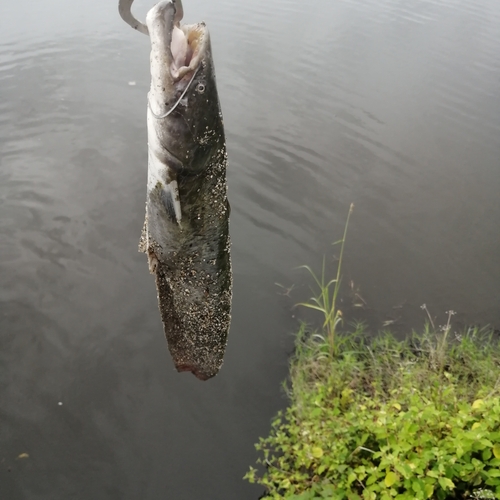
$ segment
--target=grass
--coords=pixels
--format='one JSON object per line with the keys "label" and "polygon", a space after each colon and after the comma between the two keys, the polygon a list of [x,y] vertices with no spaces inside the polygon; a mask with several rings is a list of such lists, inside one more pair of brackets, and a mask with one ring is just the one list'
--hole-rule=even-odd
{"label": "grass", "polygon": [[261,471],[251,467],[245,478],[264,486],[266,493],[262,498],[298,500],[333,499],[363,500],[464,499],[500,498],[500,346],[497,336],[489,329],[469,328],[457,333],[452,326],[453,311],[449,311],[447,323],[440,329],[435,328],[427,307],[423,306],[429,320],[420,333],[411,332],[405,340],[398,340],[388,331],[370,337],[359,324],[341,331],[342,315],[337,306],[343,254],[352,205],[345,226],[335,279],[326,281],[324,267],[319,278],[307,267],[317,287],[314,297],[301,305],[322,312],[322,329],[312,332],[303,324],[298,331],[294,356],[290,362],[290,378],[288,384],[289,407],[273,419],[269,437],[261,438],[257,446]]}
{"label": "grass", "polygon": [[349,221],[354,207],[351,203],[345,224],[343,238],[333,244],[340,244],[340,253],[337,265],[337,272],[335,278],[327,282],[325,275],[325,258],[323,258],[322,272],[319,278],[308,265],[300,266],[309,272],[318,288],[318,292],[307,302],[296,304],[307,308],[316,310],[322,313],[324,317],[323,330],[325,332],[329,350],[329,355],[334,356],[336,349],[336,344],[335,340],[337,328],[342,323],[342,312],[337,308],[338,294],[340,289],[341,279],[340,275]]}
{"label": "grass", "polygon": [[262,475],[252,467],[246,478],[267,488],[267,498],[304,500],[325,498],[336,499],[425,499],[500,498],[500,345],[490,331],[472,328],[452,337],[451,323],[448,332],[437,333],[427,326],[421,334],[414,333],[405,341],[396,340],[388,331],[369,341],[360,331],[340,335],[335,360],[329,356],[329,345],[301,328],[297,340],[296,354],[290,365],[290,406],[273,420],[270,436],[260,440],[257,448],[261,453],[260,463],[267,467]]}

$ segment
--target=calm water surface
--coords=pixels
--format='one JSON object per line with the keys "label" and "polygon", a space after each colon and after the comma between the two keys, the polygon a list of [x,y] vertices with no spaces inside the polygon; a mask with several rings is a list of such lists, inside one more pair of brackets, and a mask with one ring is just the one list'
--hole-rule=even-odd
{"label": "calm water surface", "polygon": [[[364,319],[375,330],[389,320],[400,333],[423,324],[422,302],[440,319],[449,308],[457,311],[456,324],[489,323],[500,328],[500,4],[494,0],[463,1],[319,0],[313,5],[295,0],[185,1],[186,22],[206,20],[210,28],[230,155],[229,184],[234,282],[233,320],[224,368],[216,378],[205,383],[174,371],[164,339],[153,280],[137,247],[144,214],[146,179],[146,95],[149,84],[149,41],[120,21],[115,0],[1,0],[0,15],[0,498],[8,500],[112,500],[159,499],[255,500],[261,491],[241,479],[255,459],[254,442],[268,431],[270,418],[286,403],[280,391],[298,313],[290,307],[308,294],[307,277],[293,268],[306,263],[318,268],[323,254],[333,255],[332,241],[339,240],[350,202],[356,204],[347,243],[344,282],[357,290],[367,305],[356,310],[346,290],[343,304],[349,316]],[[136,13],[142,19],[153,3],[137,0]],[[288,298],[275,283],[296,287]]]}

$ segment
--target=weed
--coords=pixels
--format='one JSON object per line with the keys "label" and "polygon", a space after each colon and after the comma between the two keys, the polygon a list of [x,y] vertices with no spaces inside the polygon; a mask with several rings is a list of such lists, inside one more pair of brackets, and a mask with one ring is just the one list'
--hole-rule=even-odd
{"label": "weed", "polygon": [[344,320],[337,301],[341,280],[342,262],[349,220],[353,208],[351,204],[345,226],[335,278],[327,282],[324,259],[321,275],[317,276],[309,266],[303,266],[312,276],[317,288],[316,295],[300,305],[321,312],[324,318],[322,331],[311,331],[301,324],[296,339],[295,354],[290,363],[289,407],[273,420],[270,435],[255,445],[262,455],[258,462],[266,468],[263,474],[251,467],[245,478],[266,488],[267,494],[261,498],[298,500],[334,499],[339,500],[443,500],[500,498],[500,342],[489,329],[471,328],[452,335],[452,311],[448,311],[446,325],[437,328],[427,307],[422,305],[428,319],[421,334],[413,332],[406,340],[398,340],[388,330],[369,340],[362,324],[355,324],[347,331],[338,331]]}
{"label": "weed", "polygon": [[329,348],[328,353],[331,357],[335,355],[336,347],[335,339],[337,328],[342,321],[342,312],[337,306],[337,302],[341,281],[341,272],[344,249],[350,217],[355,206],[351,203],[344,228],[343,238],[333,244],[340,244],[340,253],[337,264],[337,270],[335,278],[327,282],[325,276],[325,258],[323,258],[323,263],[320,277],[318,277],[310,267],[305,265],[299,267],[307,270],[313,278],[318,288],[318,294],[310,298],[309,301],[297,304],[321,312],[324,317],[323,329],[326,335],[326,339]]}
{"label": "weed", "polygon": [[268,469],[262,476],[252,467],[246,478],[267,487],[268,499],[333,499],[384,500],[500,498],[500,344],[489,331],[475,328],[462,332],[459,339],[435,335],[430,330],[401,342],[387,332],[369,341],[358,332],[338,335],[336,359],[321,355],[326,346],[323,338],[311,336],[303,326],[298,337],[296,355],[291,363],[290,407],[274,419],[269,437],[260,440],[257,448],[264,456],[259,460]]}

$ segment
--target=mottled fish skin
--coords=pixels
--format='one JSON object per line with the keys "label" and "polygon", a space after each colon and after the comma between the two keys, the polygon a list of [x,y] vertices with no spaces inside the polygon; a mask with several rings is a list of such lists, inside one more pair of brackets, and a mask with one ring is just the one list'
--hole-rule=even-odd
{"label": "mottled fish skin", "polygon": [[[204,24],[181,26],[182,5],[177,1],[161,1],[148,12],[146,24],[151,40],[151,71],[152,77],[148,111],[148,182],[145,225],[138,250],[147,253],[150,271],[156,278],[159,306],[169,349],[178,371],[190,371],[202,381],[217,375],[222,364],[231,317],[232,283],[226,174],[227,158],[223,125],[216,85],[208,31]],[[174,64],[176,54],[171,52],[173,31],[179,29],[189,41],[188,54],[183,64]]]}
{"label": "mottled fish skin", "polygon": [[[178,371],[191,371],[199,378],[205,380],[217,374],[222,364],[230,321],[232,275],[229,250],[230,246],[228,217],[229,209],[227,202],[224,172],[226,167],[225,148],[221,149],[207,168],[206,174],[182,180],[179,184],[183,215],[180,227],[169,221],[171,227],[169,233],[178,244],[178,251],[165,252],[157,247],[155,239],[149,234],[148,252],[154,252],[157,262],[155,270],[159,304],[170,351]],[[147,224],[152,217],[167,218],[160,200],[153,194],[148,198]],[[192,202],[188,202],[190,191]]]}

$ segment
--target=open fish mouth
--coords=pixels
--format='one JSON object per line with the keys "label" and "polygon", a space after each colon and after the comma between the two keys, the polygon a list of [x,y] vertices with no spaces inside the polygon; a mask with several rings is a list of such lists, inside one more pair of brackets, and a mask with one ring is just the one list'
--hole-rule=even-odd
{"label": "open fish mouth", "polygon": [[197,68],[207,48],[208,32],[204,23],[189,25],[180,25],[183,15],[182,5],[179,0],[163,0],[154,6],[148,13],[146,20],[146,24],[152,40],[153,57],[161,56],[162,51],[164,53],[166,62],[173,80],[177,81]]}
{"label": "open fish mouth", "polygon": [[[146,21],[151,40],[151,68],[152,84],[148,99],[150,111],[156,119],[166,118],[177,108],[193,85],[198,72],[203,69],[205,59],[210,49],[210,41],[208,31],[204,23],[185,25],[180,24],[183,14],[182,7],[179,0],[163,0],[154,6],[148,13]],[[205,84],[201,81],[196,89],[203,93]]]}
{"label": "open fish mouth", "polygon": [[208,33],[205,23],[200,23],[188,25],[180,25],[183,15],[183,9],[181,0],[163,0],[158,3],[148,12],[145,24],[136,19],[131,11],[132,0],[119,0],[119,13],[125,22],[138,31],[151,37],[152,49],[155,57],[163,59],[173,81],[179,81],[187,74],[196,70],[200,63],[208,47],[209,42]]}

